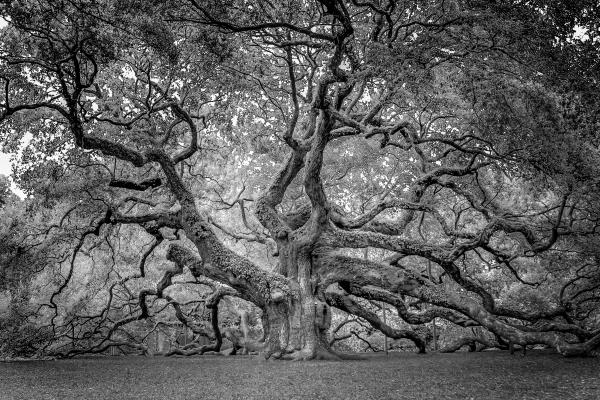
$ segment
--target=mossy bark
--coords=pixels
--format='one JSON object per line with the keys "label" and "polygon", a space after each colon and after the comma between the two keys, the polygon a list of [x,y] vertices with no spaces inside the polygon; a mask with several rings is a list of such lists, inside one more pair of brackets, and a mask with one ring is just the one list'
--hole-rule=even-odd
{"label": "mossy bark", "polygon": [[[270,333],[266,336],[272,341],[271,354],[266,353],[266,357],[278,357],[302,360],[311,359],[335,359],[340,357],[330,349],[328,334],[331,323],[331,312],[330,308],[319,295],[313,275],[312,261],[310,252],[299,249],[293,245],[289,245],[280,250],[280,265],[279,272],[289,279],[290,294],[284,303],[276,310],[265,309],[265,312],[278,314],[275,318],[270,315],[266,320],[270,323],[264,328]],[[274,344],[277,340],[281,345],[280,351],[273,352]]]}

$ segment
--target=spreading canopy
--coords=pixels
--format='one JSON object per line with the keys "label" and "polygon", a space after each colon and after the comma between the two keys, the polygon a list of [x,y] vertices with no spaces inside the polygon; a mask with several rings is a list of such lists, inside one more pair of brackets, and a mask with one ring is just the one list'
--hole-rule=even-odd
{"label": "spreading canopy", "polygon": [[[66,354],[102,350],[132,323],[153,316],[159,298],[167,301],[183,324],[194,325],[168,287],[199,283],[211,285],[217,294],[242,298],[262,309],[263,340],[242,345],[263,351],[267,357],[335,357],[328,338],[332,307],[359,317],[392,338],[410,338],[423,351],[426,343],[414,330],[398,330],[380,319],[365,299],[392,305],[405,322],[418,326],[439,317],[461,326],[482,326],[504,342],[548,345],[567,355],[587,354],[600,344],[597,308],[598,281],[598,68],[597,8],[592,2],[466,1],[291,1],[279,6],[267,1],[151,2],[96,0],[2,2],[6,22],[0,41],[2,92],[0,127],[4,148],[12,152],[25,145],[14,177],[39,207],[54,208],[54,221],[34,239],[70,250],[69,256],[50,265],[59,274],[41,308],[57,337],[76,339],[75,326],[85,340]],[[107,251],[114,259],[92,304],[67,312],[61,304],[77,284],[77,276],[94,274],[88,260],[106,266]],[[127,243],[140,250],[136,262],[115,263],[115,243]],[[147,260],[169,265],[153,289],[145,286]],[[410,298],[427,307],[425,312],[415,313]],[[189,271],[194,282],[173,280]]]}

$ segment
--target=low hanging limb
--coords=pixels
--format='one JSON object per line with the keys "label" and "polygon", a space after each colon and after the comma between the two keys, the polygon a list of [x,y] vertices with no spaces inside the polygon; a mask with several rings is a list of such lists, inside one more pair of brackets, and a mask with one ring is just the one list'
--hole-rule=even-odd
{"label": "low hanging limb", "polygon": [[407,323],[416,325],[423,324],[433,321],[434,318],[442,318],[459,326],[468,327],[479,326],[480,324],[473,320],[461,314],[450,309],[439,307],[433,307],[419,313],[410,312],[407,306],[401,296],[379,288],[373,287],[362,287],[350,284],[342,283],[341,285],[344,290],[355,296],[370,300],[382,301],[396,307],[399,317],[403,319]]}
{"label": "low hanging limb", "polygon": [[164,356],[183,355],[183,356],[202,355],[210,352],[212,354],[220,354],[223,338],[219,327],[218,310],[218,305],[224,296],[228,295],[233,296],[237,294],[235,290],[225,287],[218,287],[206,300],[206,307],[211,310],[211,324],[215,338],[215,342],[214,343],[190,349],[174,349],[164,354]]}
{"label": "low hanging limb", "polygon": [[486,348],[504,348],[501,344],[494,341],[485,339],[480,337],[470,336],[464,336],[466,337],[461,337],[444,347],[439,350],[442,353],[451,353],[457,351],[464,346],[468,346],[470,352],[478,351],[477,344],[483,345],[479,350],[481,351]]}
{"label": "low hanging limb", "polygon": [[414,297],[436,306],[451,309],[466,316],[492,332],[514,343],[521,345],[543,344],[553,347],[561,354],[565,356],[583,356],[600,347],[600,334],[595,334],[584,342],[573,343],[561,332],[552,331],[548,332],[523,330],[506,322],[501,316],[488,311],[483,304],[466,293],[456,292],[449,292],[441,285],[436,285],[429,281],[421,278],[409,270],[403,270],[384,264],[351,257],[344,257],[324,252],[317,259],[320,273],[322,278],[321,284],[325,287],[338,282],[352,282],[358,285],[370,287],[379,287],[387,291]]}
{"label": "low hanging limb", "polygon": [[372,327],[380,331],[385,335],[393,339],[408,339],[412,341],[418,349],[418,353],[425,353],[426,349],[426,343],[421,337],[411,330],[403,330],[393,328],[386,324],[374,313],[364,308],[351,298],[342,294],[333,292],[326,292],[325,294],[326,300],[329,305],[364,319],[369,322]]}

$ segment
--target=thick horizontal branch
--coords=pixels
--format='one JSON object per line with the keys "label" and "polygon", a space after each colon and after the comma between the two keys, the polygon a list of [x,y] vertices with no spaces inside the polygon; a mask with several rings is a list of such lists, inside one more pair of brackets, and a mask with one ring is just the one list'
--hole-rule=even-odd
{"label": "thick horizontal branch", "polygon": [[409,311],[405,301],[398,295],[382,289],[374,287],[362,287],[352,284],[342,286],[349,293],[355,296],[370,300],[374,300],[384,302],[395,307],[398,313],[399,317],[409,324],[423,324],[431,322],[436,318],[441,318],[463,327],[479,326],[479,324],[471,319],[457,312],[450,309],[439,307],[432,307],[418,313]]}
{"label": "thick horizontal branch", "polygon": [[[337,282],[344,282],[353,283],[359,286],[373,286],[394,293],[402,294],[417,298],[428,303],[453,310],[465,315],[497,335],[511,342],[522,345],[531,344],[547,344],[557,349],[561,354],[571,356],[587,354],[600,346],[600,334],[596,334],[584,343],[571,343],[559,332],[525,331],[502,320],[502,318],[490,311],[480,302],[461,292],[450,292],[443,287],[426,280],[407,270],[398,270],[391,266],[361,259],[327,254],[322,254],[316,258],[319,268],[318,272],[323,279],[321,283],[326,287]],[[526,314],[523,319],[528,319]],[[518,314],[517,310],[512,314]]]}
{"label": "thick horizontal branch", "polygon": [[425,349],[426,343],[421,337],[411,330],[396,329],[391,327],[385,323],[374,313],[363,307],[351,298],[338,293],[328,291],[325,294],[326,300],[329,305],[356,316],[365,319],[374,328],[380,331],[385,335],[394,339],[409,339],[416,345],[420,353],[425,353]]}
{"label": "thick horizontal branch", "polygon": [[115,187],[133,190],[138,191],[144,191],[150,188],[154,188],[158,187],[162,185],[162,180],[159,178],[152,178],[139,182],[127,181],[129,180],[114,179],[109,182],[109,187]]}
{"label": "thick horizontal branch", "polygon": [[118,213],[113,213],[110,221],[111,223],[130,224],[138,224],[147,228],[151,223],[155,229],[156,228],[166,227],[174,229],[182,229],[181,216],[181,211],[164,211],[162,212],[158,212],[139,215],[125,215]]}
{"label": "thick horizontal branch", "polygon": [[238,297],[251,302],[262,308],[269,302],[283,301],[290,293],[287,279],[280,275],[271,273],[261,269],[240,256],[236,257],[233,253],[216,256],[205,262],[191,250],[177,243],[172,243],[169,248],[166,259],[186,267],[192,271],[194,275],[202,275],[229,286],[239,292]]}

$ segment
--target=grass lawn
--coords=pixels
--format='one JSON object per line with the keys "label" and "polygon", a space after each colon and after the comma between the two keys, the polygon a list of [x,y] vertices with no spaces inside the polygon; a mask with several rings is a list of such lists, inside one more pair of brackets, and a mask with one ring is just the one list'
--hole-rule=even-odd
{"label": "grass lawn", "polygon": [[551,353],[531,352],[525,357],[504,352],[485,352],[479,353],[429,354],[394,353],[387,357],[383,355],[371,355],[365,361],[315,362],[266,361],[247,356],[226,357],[208,356],[189,358],[112,357],[84,358],[70,360],[0,363],[0,399],[454,399],[600,399],[600,358],[568,359]]}

